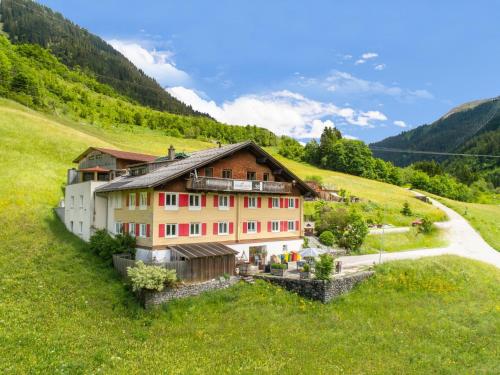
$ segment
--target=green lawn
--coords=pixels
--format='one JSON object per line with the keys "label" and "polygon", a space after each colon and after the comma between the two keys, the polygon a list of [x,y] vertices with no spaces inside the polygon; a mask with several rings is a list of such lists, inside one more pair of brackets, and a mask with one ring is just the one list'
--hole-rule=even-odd
{"label": "green lawn", "polygon": [[444,238],[444,234],[442,230],[435,230],[429,234],[421,234],[412,228],[413,229],[406,233],[393,233],[368,235],[359,251],[355,253],[356,255],[363,254],[372,254],[377,253],[381,250],[385,252],[395,252],[418,249],[443,247],[447,245],[447,242]]}
{"label": "green lawn", "polygon": [[[241,284],[233,288],[173,303],[166,307],[147,312],[141,309],[113,270],[87,251],[86,245],[67,232],[51,211],[62,194],[60,188],[73,157],[89,145],[112,146],[116,140],[112,136],[94,137],[91,132],[79,131],[38,115],[8,106],[0,106],[0,175],[4,178],[0,188],[0,334],[0,373],[62,373],[66,374],[105,373],[233,374],[238,373],[385,373],[441,373],[445,374],[492,373],[498,369],[500,312],[500,273],[491,266],[451,256],[386,264],[378,267],[377,275],[343,298],[326,305],[309,301],[262,282],[253,285]],[[138,150],[148,151],[149,146],[134,140]]]}
{"label": "green lawn", "polygon": [[471,225],[477,230],[488,244],[498,251],[500,251],[500,205],[472,203],[461,202],[436,196],[431,194],[424,193],[438,200],[447,206],[451,208],[468,220]]}

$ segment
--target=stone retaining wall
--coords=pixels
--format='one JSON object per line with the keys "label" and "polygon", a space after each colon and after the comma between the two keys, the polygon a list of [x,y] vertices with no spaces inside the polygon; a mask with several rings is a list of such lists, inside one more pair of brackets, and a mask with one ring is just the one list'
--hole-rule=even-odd
{"label": "stone retaining wall", "polygon": [[208,291],[227,288],[232,285],[238,282],[240,278],[232,276],[228,279],[220,280],[212,280],[205,282],[182,285],[174,288],[169,288],[159,292],[155,291],[143,290],[136,295],[143,307],[148,308],[154,305],[161,304],[170,301],[170,300],[183,298],[191,296],[195,296]]}
{"label": "stone retaining wall", "polygon": [[337,277],[329,281],[310,279],[295,279],[283,277],[275,277],[267,275],[256,275],[255,278],[262,279],[296,293],[303,297],[315,300],[318,300],[324,303],[328,302],[336,297],[348,292],[356,285],[360,282],[372,276],[376,272],[372,271],[365,271],[338,277]]}

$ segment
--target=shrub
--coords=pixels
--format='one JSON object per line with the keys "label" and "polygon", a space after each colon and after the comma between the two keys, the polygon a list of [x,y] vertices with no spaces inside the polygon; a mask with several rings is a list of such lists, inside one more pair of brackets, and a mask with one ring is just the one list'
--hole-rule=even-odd
{"label": "shrub", "polygon": [[151,290],[162,291],[166,285],[169,286],[174,284],[177,279],[176,272],[175,270],[168,270],[159,266],[145,265],[142,261],[138,261],[135,267],[127,267],[127,273],[131,280],[133,290],[138,291],[142,289]]}
{"label": "shrub", "polygon": [[116,253],[128,253],[132,255],[135,255],[136,249],[136,238],[131,236],[131,235],[127,233],[125,234],[119,234],[115,236],[115,240],[117,247],[115,254]]}
{"label": "shrub", "polygon": [[309,239],[306,237],[303,238],[303,242],[302,246],[303,248],[307,248],[309,244]]}
{"label": "shrub", "polygon": [[302,268],[302,272],[310,272],[310,265],[307,263],[305,263]]}
{"label": "shrub", "polygon": [[272,263],[274,264],[271,264],[271,268],[274,269],[285,269],[288,267],[284,264],[276,263]]}
{"label": "shrub", "polygon": [[102,229],[97,231],[91,236],[89,244],[90,250],[95,254],[107,261],[111,260],[113,254],[122,253],[129,253],[133,255],[135,254],[135,250],[136,242],[135,238],[128,234],[122,235],[117,235],[113,237],[104,229]]}
{"label": "shrub", "polygon": [[357,211],[353,210],[349,214],[346,221],[341,225],[334,228],[334,234],[336,238],[339,245],[349,251],[353,251],[358,250],[361,246],[369,230],[365,220]]}
{"label": "shrub", "polygon": [[433,223],[431,219],[430,218],[426,216],[421,221],[421,223],[418,228],[418,232],[424,234],[428,234],[432,232],[433,230]]}
{"label": "shrub", "polygon": [[330,280],[332,273],[334,265],[333,258],[333,256],[329,254],[321,254],[319,258],[321,258],[316,262],[315,267],[315,278],[319,280]]}
{"label": "shrub", "polygon": [[334,243],[334,235],[331,231],[327,230],[325,231],[323,231],[319,237],[319,240],[323,245],[328,246],[332,246]]}
{"label": "shrub", "polygon": [[401,213],[405,216],[412,216],[412,211],[408,202],[405,202],[401,211]]}

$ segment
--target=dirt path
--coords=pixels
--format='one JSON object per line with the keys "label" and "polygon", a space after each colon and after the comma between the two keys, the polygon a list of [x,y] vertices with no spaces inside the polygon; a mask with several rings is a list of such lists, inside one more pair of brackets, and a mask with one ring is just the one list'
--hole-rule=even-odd
{"label": "dirt path", "polygon": [[338,258],[342,261],[345,268],[355,267],[365,265],[371,265],[380,261],[385,262],[393,260],[408,259],[415,259],[428,256],[434,256],[446,254],[452,254],[485,262],[500,268],[500,253],[487,244],[484,240],[461,215],[436,200],[431,199],[431,203],[446,213],[450,221],[435,224],[441,228],[446,229],[445,231],[449,245],[443,248],[427,249],[415,250],[400,252],[377,254],[354,256],[347,256]]}

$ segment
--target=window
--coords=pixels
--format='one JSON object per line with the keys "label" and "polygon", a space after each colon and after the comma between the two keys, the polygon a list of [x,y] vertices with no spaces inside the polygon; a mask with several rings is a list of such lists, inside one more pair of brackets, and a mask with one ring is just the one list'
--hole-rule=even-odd
{"label": "window", "polygon": [[83,195],[80,195],[80,206],[79,204],[80,209],[83,209],[83,202],[84,198]]}
{"label": "window", "polygon": [[229,234],[228,223],[229,222],[219,222],[218,225],[218,234],[221,235],[225,235]]}
{"label": "window", "polygon": [[213,168],[211,167],[206,167],[204,170],[204,176],[207,177],[213,177]]}
{"label": "window", "polygon": [[81,220],[79,223],[79,234],[82,234],[83,232],[83,223]]}
{"label": "window", "polygon": [[272,208],[280,208],[280,202],[279,198],[275,197],[273,197],[272,200]]}
{"label": "window", "polygon": [[201,196],[198,194],[190,194],[189,197],[189,209],[192,210],[200,210],[201,208]]}
{"label": "window", "polygon": [[294,231],[296,230],[295,225],[295,221],[288,221],[288,231]]}
{"label": "window", "polygon": [[166,193],[165,196],[165,210],[177,210],[178,208],[178,195],[175,193]]}
{"label": "window", "polygon": [[139,205],[141,210],[145,210],[146,209],[148,204],[147,199],[147,192],[140,192],[139,199]]}
{"label": "window", "polygon": [[288,208],[295,208],[295,198],[287,198],[288,200]]}
{"label": "window", "polygon": [[178,224],[165,224],[165,237],[177,237],[178,233]]}
{"label": "window", "polygon": [[130,236],[134,237],[136,236],[135,229],[135,223],[129,223],[128,226],[128,232]]}
{"label": "window", "polygon": [[136,205],[136,194],[134,193],[129,193],[128,199],[129,205],[129,210],[134,210]]}
{"label": "window", "polygon": [[256,233],[257,231],[257,225],[256,221],[248,221],[247,224],[247,232],[250,233]]}
{"label": "window", "polygon": [[279,221],[275,221],[277,220],[273,221],[272,222],[271,228],[272,232],[279,232],[280,230],[280,226]]}
{"label": "window", "polygon": [[218,204],[219,210],[228,210],[229,208],[229,196],[225,195],[219,195],[218,198]]}
{"label": "window", "polygon": [[70,221],[70,228],[71,232],[74,232],[74,222],[72,221]]}
{"label": "window", "polygon": [[252,171],[247,171],[247,180],[254,180],[258,179],[256,177],[256,172]]}
{"label": "window", "polygon": [[122,234],[123,230],[123,226],[121,222],[115,222],[115,234]]}
{"label": "window", "polygon": [[122,208],[122,198],[121,193],[116,193],[114,196],[114,207],[118,209]]}
{"label": "window", "polygon": [[70,201],[70,208],[73,209],[74,207],[75,200],[74,196],[71,196]]}
{"label": "window", "polygon": [[231,179],[232,179],[232,170],[230,169],[224,169],[222,172],[222,178]]}
{"label": "window", "polygon": [[257,197],[253,196],[249,197],[248,198],[248,208],[257,208]]}
{"label": "window", "polygon": [[269,173],[264,173],[263,176],[263,181],[269,181]]}
{"label": "window", "polygon": [[190,226],[190,236],[199,236],[201,233],[201,227],[200,223],[191,223]]}
{"label": "window", "polygon": [[146,238],[147,236],[147,228],[146,224],[140,224],[139,227],[139,237]]}

